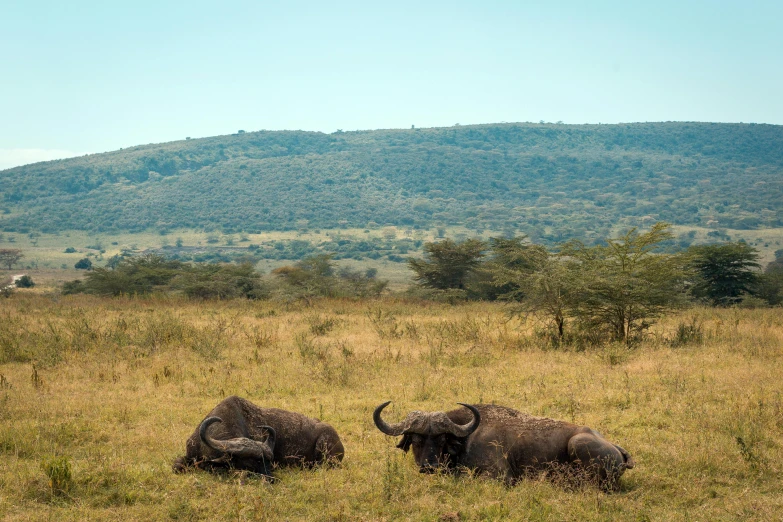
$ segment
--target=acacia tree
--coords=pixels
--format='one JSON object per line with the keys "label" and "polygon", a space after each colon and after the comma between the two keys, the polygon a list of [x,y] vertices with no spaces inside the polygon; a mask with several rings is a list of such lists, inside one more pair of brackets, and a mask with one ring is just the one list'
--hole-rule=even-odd
{"label": "acacia tree", "polygon": [[573,293],[575,278],[571,265],[563,261],[558,255],[550,253],[541,245],[525,244],[523,238],[516,238],[512,240],[493,240],[492,247],[496,254],[489,269],[493,277],[493,284],[501,290],[499,299],[519,302],[520,311],[540,316],[545,321],[551,324],[556,333],[558,342],[562,342],[565,334],[565,323],[572,305],[570,297]]}
{"label": "acacia tree", "polygon": [[21,249],[0,249],[0,264],[6,265],[8,268],[10,271],[15,263],[16,264],[20,259],[24,257]]}
{"label": "acacia tree", "polygon": [[422,286],[435,289],[465,289],[465,285],[468,275],[478,267],[486,249],[486,243],[477,239],[469,239],[460,243],[456,243],[450,239],[434,243],[428,243],[424,244],[425,259],[408,259],[408,265],[415,273],[414,280]]}
{"label": "acacia tree", "polygon": [[483,300],[511,299],[519,300],[521,296],[519,284],[515,281],[518,271],[531,271],[527,249],[535,247],[527,241],[526,235],[511,238],[497,237],[490,238],[488,259],[484,261],[468,275],[465,285],[469,298]]}
{"label": "acacia tree", "polygon": [[562,248],[560,254],[578,275],[578,284],[573,285],[569,298],[572,312],[583,326],[592,329],[606,329],[613,340],[630,344],[652,324],[652,320],[684,303],[684,288],[686,276],[684,261],[680,256],[655,252],[661,243],[672,238],[671,225],[657,222],[648,233],[639,233],[635,227],[619,237],[606,240],[606,245],[588,247],[577,241],[568,243]]}
{"label": "acacia tree", "polygon": [[758,254],[755,248],[743,242],[693,246],[688,251],[690,266],[697,276],[697,280],[691,289],[692,295],[697,298],[706,300],[714,306],[727,306],[741,302],[745,294],[754,294],[759,284],[759,271]]}

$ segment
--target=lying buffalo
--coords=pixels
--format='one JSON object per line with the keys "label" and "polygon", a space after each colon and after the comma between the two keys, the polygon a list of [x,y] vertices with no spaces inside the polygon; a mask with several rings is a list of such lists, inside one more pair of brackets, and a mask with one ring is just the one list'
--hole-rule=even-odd
{"label": "lying buffalo", "polygon": [[219,403],[207,416],[186,442],[186,455],[175,460],[173,466],[174,472],[182,472],[194,467],[204,469],[227,468],[247,470],[270,476],[273,467],[284,465],[300,465],[309,466],[325,462],[342,461],[344,448],[336,431],[329,425],[301,414],[274,408],[259,407],[247,400],[236,396],[231,396]]}
{"label": "lying buffalo", "polygon": [[510,484],[533,472],[549,469],[563,469],[580,472],[589,479],[597,481],[602,487],[611,488],[626,469],[634,468],[634,461],[624,449],[609,442],[592,429],[562,421],[532,416],[506,407],[480,404],[472,405],[458,403],[465,407],[445,412],[412,412],[400,423],[388,424],[381,417],[382,411],[391,401],[378,405],[374,412],[374,421],[379,430],[390,436],[403,436],[398,446],[406,452],[412,447],[415,460],[423,474],[441,469],[450,470],[465,468],[503,480]]}

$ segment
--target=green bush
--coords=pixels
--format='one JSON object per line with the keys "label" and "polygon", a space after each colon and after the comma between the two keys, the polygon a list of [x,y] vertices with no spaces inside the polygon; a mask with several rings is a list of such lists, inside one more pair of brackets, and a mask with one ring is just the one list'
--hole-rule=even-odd
{"label": "green bush", "polygon": [[173,278],[180,274],[188,266],[181,262],[168,260],[158,255],[146,255],[139,257],[123,259],[116,264],[114,269],[99,267],[88,273],[82,287],[82,292],[100,295],[133,295],[146,294],[158,290],[165,290]]}
{"label": "green bush", "polygon": [[16,281],[16,287],[21,288],[31,288],[35,286],[35,284],[32,279],[29,275],[24,275]]}
{"label": "green bush", "polygon": [[75,294],[84,292],[84,286],[82,280],[72,280],[74,281],[65,282],[61,289],[61,294],[66,295]]}
{"label": "green bush", "polygon": [[172,287],[182,291],[187,297],[206,299],[227,299],[241,297],[255,299],[266,297],[268,292],[261,281],[261,274],[255,270],[249,262],[238,265],[222,264],[197,265],[187,268],[172,283]]}
{"label": "green bush", "polygon": [[375,279],[375,272],[367,271],[363,273],[345,268],[336,271],[336,264],[333,260],[333,254],[322,254],[314,256],[306,257],[292,266],[285,266],[275,269],[272,273],[275,277],[273,282],[275,295],[279,298],[290,299],[305,299],[315,297],[370,297],[379,295],[386,289],[388,281]]}
{"label": "green bush", "polygon": [[82,258],[73,266],[77,269],[91,270],[92,266],[92,262],[87,258]]}
{"label": "green bush", "polygon": [[84,281],[75,280],[64,284],[61,291],[64,295],[78,293],[87,293],[104,296],[141,295],[157,292],[181,292],[190,298],[215,299],[226,299],[239,297],[255,299],[266,297],[268,292],[261,279],[261,274],[253,269],[253,264],[190,264],[175,260],[166,259],[162,256],[152,254],[138,257],[117,258],[112,268],[98,267],[87,274]]}

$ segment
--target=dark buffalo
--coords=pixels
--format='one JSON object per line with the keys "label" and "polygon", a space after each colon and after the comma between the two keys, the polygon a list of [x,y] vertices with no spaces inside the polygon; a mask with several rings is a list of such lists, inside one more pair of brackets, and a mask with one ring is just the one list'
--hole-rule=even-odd
{"label": "dark buffalo", "polygon": [[448,470],[467,469],[512,483],[529,474],[548,469],[562,469],[575,471],[607,488],[613,487],[625,470],[634,467],[634,461],[624,449],[607,441],[597,432],[588,427],[551,419],[532,416],[506,407],[480,404],[472,405],[458,403],[465,407],[445,412],[410,412],[402,422],[390,425],[382,419],[381,412],[391,401],[378,405],[373,416],[376,425],[380,431],[391,436],[403,436],[398,446],[406,452],[412,447],[415,460],[423,474],[441,469]]}
{"label": "dark buffalo", "polygon": [[185,471],[192,467],[204,469],[226,468],[247,470],[270,476],[273,467],[289,465],[311,466],[321,463],[333,463],[343,460],[344,448],[337,433],[330,425],[304,415],[275,408],[260,407],[243,398],[231,396],[219,403],[206,417],[186,442],[186,455],[177,459],[173,465],[175,473]]}

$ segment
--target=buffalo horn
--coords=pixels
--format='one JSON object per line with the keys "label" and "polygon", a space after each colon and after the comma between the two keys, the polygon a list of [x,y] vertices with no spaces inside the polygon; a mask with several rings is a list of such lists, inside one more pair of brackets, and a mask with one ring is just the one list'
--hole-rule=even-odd
{"label": "buffalo horn", "polygon": [[219,451],[238,457],[262,459],[266,457],[266,452],[272,452],[274,447],[275,439],[276,435],[274,429],[268,426],[261,427],[269,432],[269,434],[266,442],[261,442],[245,437],[241,437],[223,440],[214,439],[207,434],[207,428],[214,423],[223,421],[218,417],[209,417],[202,422],[199,429],[199,435],[204,444],[213,449]]}
{"label": "buffalo horn", "polygon": [[378,406],[373,413],[373,419],[375,424],[382,433],[392,436],[398,436],[403,434],[405,427],[405,423],[402,422],[390,425],[383,420],[381,416],[382,410],[391,403],[391,401],[387,401]]}
{"label": "buffalo horn", "polygon": [[472,413],[474,418],[470,423],[463,425],[458,425],[452,422],[452,424],[450,431],[454,435],[458,437],[467,437],[476,430],[479,425],[481,419],[479,411],[472,405],[461,403],[457,403],[469,409]]}

